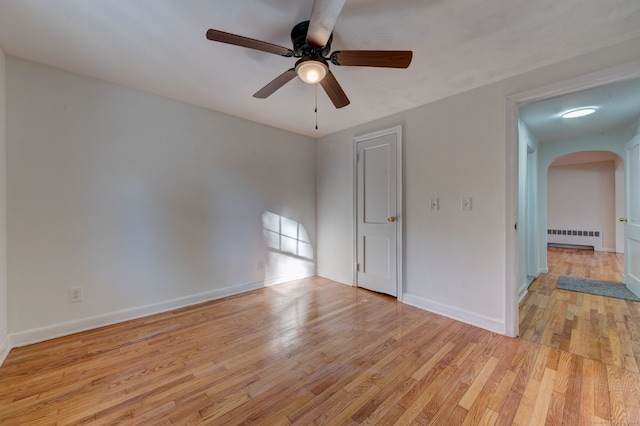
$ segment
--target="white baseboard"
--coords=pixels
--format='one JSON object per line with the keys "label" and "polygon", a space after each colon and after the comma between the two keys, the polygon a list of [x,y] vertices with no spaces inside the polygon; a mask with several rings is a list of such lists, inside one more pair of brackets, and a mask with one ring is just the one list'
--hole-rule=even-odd
{"label": "white baseboard", "polygon": [[311,277],[317,275],[313,272],[306,274],[289,275],[271,278],[264,280],[264,287],[267,287],[287,282]]}
{"label": "white baseboard", "polygon": [[506,335],[506,324],[491,318],[455,307],[428,300],[420,296],[404,293],[402,302],[409,305],[440,315],[500,334]]}
{"label": "white baseboard", "polygon": [[0,366],[2,366],[12,347],[10,341],[10,336],[8,335],[4,337],[4,338],[0,343]]}
{"label": "white baseboard", "polygon": [[[228,287],[147,305],[107,313],[91,317],[54,324],[48,326],[12,333],[10,339],[11,347],[18,347],[104,326],[164,312],[221,298],[254,290],[281,282],[300,278],[282,277],[265,281],[260,281]],[[0,346],[0,356],[2,351]]]}
{"label": "white baseboard", "polygon": [[603,247],[602,251],[605,252],[611,252],[615,253],[616,251],[616,249],[615,248]]}
{"label": "white baseboard", "polygon": [[519,291],[518,298],[518,303],[522,302],[522,301],[526,296],[528,293],[528,286],[522,286]]}
{"label": "white baseboard", "polygon": [[317,274],[319,277],[326,278],[333,281],[350,286],[353,286],[353,276],[346,276],[342,274],[337,274],[329,271],[319,270],[318,269]]}

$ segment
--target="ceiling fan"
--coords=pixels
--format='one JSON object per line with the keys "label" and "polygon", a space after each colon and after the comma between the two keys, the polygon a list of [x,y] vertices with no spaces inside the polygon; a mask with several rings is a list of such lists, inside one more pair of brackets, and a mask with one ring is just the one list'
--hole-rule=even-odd
{"label": "ceiling fan", "polygon": [[347,50],[330,52],[332,39],[332,32],[340,12],[346,0],[314,0],[311,18],[294,26],[291,32],[293,49],[250,38],[213,29],[208,30],[206,36],[210,40],[249,48],[288,57],[299,58],[294,66],[277,77],[253,95],[257,98],[266,98],[297,76],[307,84],[320,84],[336,108],[347,106],[350,102],[334,75],[329,69],[329,62],[337,66],[355,66],[397,68],[407,68],[412,61],[412,51],[368,50]]}

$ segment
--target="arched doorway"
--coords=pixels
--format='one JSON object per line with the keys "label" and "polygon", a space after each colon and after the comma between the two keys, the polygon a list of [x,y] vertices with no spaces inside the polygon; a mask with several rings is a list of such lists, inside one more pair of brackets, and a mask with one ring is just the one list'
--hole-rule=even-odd
{"label": "arched doorway", "polygon": [[[617,220],[625,214],[625,169],[623,160],[616,152],[606,151],[580,151],[560,156],[550,163],[546,172],[546,203],[541,204],[546,207],[547,238],[546,263],[549,271],[582,278],[590,278],[606,281],[622,282],[624,257],[624,225]],[[549,260],[550,255],[554,261]]]}

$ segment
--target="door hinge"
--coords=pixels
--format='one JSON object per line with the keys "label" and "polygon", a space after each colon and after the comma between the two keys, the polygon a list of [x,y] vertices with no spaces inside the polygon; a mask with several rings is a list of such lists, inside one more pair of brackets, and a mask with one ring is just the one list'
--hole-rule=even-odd
{"label": "door hinge", "polygon": [[356,162],[359,162],[360,156],[359,151],[356,155]]}
{"label": "door hinge", "polygon": [[358,262],[357,267],[356,269],[358,273],[360,270],[360,265]]}

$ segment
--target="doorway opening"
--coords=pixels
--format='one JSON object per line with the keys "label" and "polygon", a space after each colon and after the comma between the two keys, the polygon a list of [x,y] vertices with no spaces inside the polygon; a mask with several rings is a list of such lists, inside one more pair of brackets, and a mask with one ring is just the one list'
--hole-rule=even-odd
{"label": "doorway opening", "polygon": [[624,84],[632,80],[640,81],[640,62],[627,65],[514,95],[507,98],[507,201],[507,216],[514,221],[507,225],[507,248],[506,271],[509,283],[506,290],[506,313],[507,335],[519,336],[519,303],[527,293],[528,282],[532,277],[548,271],[547,258],[547,233],[549,229],[547,222],[546,205],[547,178],[546,171],[551,162],[560,156],[580,151],[612,151],[621,157],[625,157],[624,143],[615,149],[601,146],[603,135],[613,138],[626,135],[632,138],[638,131],[638,116],[629,123],[595,131],[588,130],[592,135],[575,133],[554,138],[563,142],[554,144],[548,142],[548,136],[539,137],[528,128],[532,121],[523,122],[524,109],[528,106],[542,105],[546,102],[567,102],[565,95],[579,96],[593,90],[607,90],[614,84]]}
{"label": "doorway opening", "polygon": [[[610,151],[581,151],[561,156],[552,161],[546,171],[546,203],[542,203],[546,208],[546,212],[540,210],[539,214],[546,214],[547,231],[547,258],[546,263],[549,273],[608,282],[622,283],[624,270],[624,225],[617,219],[625,216],[625,162],[619,155]],[[603,144],[609,144],[613,141],[611,136],[603,134]]]}
{"label": "doorway opening", "polygon": [[[604,106],[596,105],[603,112],[608,101],[623,98],[616,95],[615,87],[626,85],[628,90],[639,90],[633,97],[640,97],[640,83],[638,89],[630,88],[640,81],[637,62],[635,71],[623,68],[561,84],[554,90],[531,92],[512,104],[515,123],[519,132],[513,135],[518,182],[515,216],[526,221],[516,232],[518,254],[513,275],[519,280],[530,265],[530,235],[537,246],[538,262],[535,266],[539,275],[528,288],[519,287],[519,310],[513,313],[518,322],[514,327],[521,338],[541,345],[561,358],[568,354],[577,356],[589,363],[600,363],[636,373],[640,372],[640,333],[640,303],[631,291],[640,289],[628,284],[634,280],[634,269],[628,266],[640,263],[640,248],[640,232],[631,229],[640,225],[618,222],[619,218],[634,223],[633,205],[640,196],[640,101],[626,108],[635,112],[630,121],[597,129],[588,133],[565,136],[541,136],[528,126],[527,108],[558,101],[565,102],[573,96],[605,90]],[[586,282],[574,276],[588,277],[593,290],[594,281],[608,281],[606,294],[594,294],[584,288],[570,287],[577,281]],[[550,241],[564,246],[587,245],[591,251],[548,247]],[[524,156],[534,156],[535,172],[526,169],[533,163]],[[538,193],[533,206],[526,194]],[[620,276],[627,286],[613,284]],[[527,220],[527,212],[533,212],[534,220]],[[616,263],[620,256],[626,256],[616,269]],[[577,126],[566,131],[580,132]],[[624,227],[621,238],[616,230]],[[533,233],[528,232],[528,226],[535,227]],[[604,265],[595,265],[596,261],[603,261]]]}

